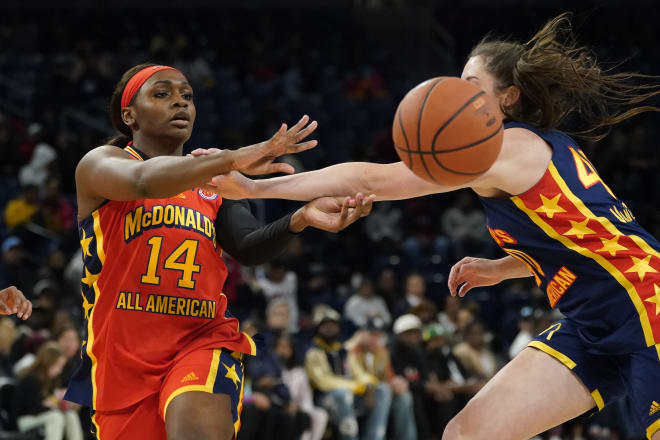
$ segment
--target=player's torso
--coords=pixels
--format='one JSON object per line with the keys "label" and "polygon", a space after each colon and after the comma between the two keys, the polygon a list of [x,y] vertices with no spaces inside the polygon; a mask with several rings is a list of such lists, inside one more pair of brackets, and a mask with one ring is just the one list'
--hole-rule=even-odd
{"label": "player's torso", "polygon": [[480,198],[487,214],[489,231],[497,243],[510,255],[526,263],[532,271],[538,285],[547,295],[550,303],[583,327],[583,340],[597,351],[620,352],[660,342],[660,244],[638,224],[626,204],[617,199],[608,186],[601,180],[592,164],[571,138],[560,132],[540,132],[522,124],[508,124],[507,128],[514,126],[530,129],[546,140],[553,150],[552,159],[546,172],[539,182],[523,194],[508,198]]}
{"label": "player's torso", "polygon": [[162,379],[175,359],[196,349],[224,347],[250,354],[256,354],[254,343],[247,335],[239,332],[238,321],[227,313],[227,298],[221,292],[227,273],[216,238],[215,222],[222,199],[217,195],[194,188],[170,198],[127,201],[107,201],[79,224],[84,266],[81,288],[86,324],[82,351],[83,365],[74,378],[69,389],[74,401],[105,410],[121,408],[152,392],[157,392]]}

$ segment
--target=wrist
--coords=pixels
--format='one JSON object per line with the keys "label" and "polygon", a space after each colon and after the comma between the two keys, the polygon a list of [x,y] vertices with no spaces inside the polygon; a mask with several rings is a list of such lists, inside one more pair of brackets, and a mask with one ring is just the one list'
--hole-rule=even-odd
{"label": "wrist", "polygon": [[293,213],[290,219],[289,226],[288,228],[290,232],[295,233],[299,233],[303,231],[307,226],[309,226],[304,217],[304,213],[305,207],[302,207]]}

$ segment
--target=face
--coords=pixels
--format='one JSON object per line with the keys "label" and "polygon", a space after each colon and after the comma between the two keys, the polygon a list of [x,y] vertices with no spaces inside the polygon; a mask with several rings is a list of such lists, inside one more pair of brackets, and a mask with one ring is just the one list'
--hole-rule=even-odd
{"label": "face", "polygon": [[134,133],[139,131],[148,136],[159,137],[164,136],[184,142],[191,136],[193,126],[196,114],[196,110],[193,101],[193,91],[185,76],[180,72],[172,70],[162,70],[151,76],[142,86],[132,104],[122,110],[122,117],[124,122],[133,129]]}
{"label": "face", "polygon": [[497,82],[494,76],[489,73],[486,69],[484,61],[481,56],[475,56],[470,58],[464,67],[461,78],[475,84],[481,88],[491,97],[499,103],[496,110],[500,118],[505,118],[501,110],[502,106],[506,107],[512,105],[518,97],[518,90],[515,86],[509,87],[502,91],[498,91]]}
{"label": "face", "polygon": [[325,321],[320,325],[318,329],[318,333],[324,338],[330,340],[335,338],[339,335],[340,331],[340,327],[338,323],[334,321]]}
{"label": "face", "polygon": [[421,341],[421,330],[412,329],[402,333],[398,336],[401,341],[407,346],[412,347],[416,347],[420,345]]}
{"label": "face", "polygon": [[60,356],[55,363],[48,368],[47,374],[49,378],[53,379],[60,375],[66,363],[66,357],[64,356]]}
{"label": "face", "polygon": [[274,350],[277,356],[281,359],[287,360],[291,357],[293,353],[293,349],[290,340],[287,338],[279,338],[275,345]]}
{"label": "face", "polygon": [[406,284],[406,289],[408,294],[419,297],[423,297],[425,292],[425,281],[421,276],[417,275],[412,275],[408,277]]}
{"label": "face", "polygon": [[480,347],[483,343],[483,339],[484,335],[482,326],[478,324],[471,326],[467,332],[466,337],[466,342],[475,347]]}
{"label": "face", "polygon": [[270,328],[274,330],[282,330],[288,327],[290,318],[289,307],[287,304],[279,304],[273,306],[269,312],[267,319],[267,323]]}
{"label": "face", "polygon": [[74,329],[70,329],[61,334],[57,341],[65,357],[69,359],[74,357],[77,353],[80,346],[80,341],[77,333]]}

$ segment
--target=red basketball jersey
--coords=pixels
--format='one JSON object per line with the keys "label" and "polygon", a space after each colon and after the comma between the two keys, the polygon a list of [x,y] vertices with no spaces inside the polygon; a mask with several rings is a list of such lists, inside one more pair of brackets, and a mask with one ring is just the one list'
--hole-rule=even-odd
{"label": "red basketball jersey", "polygon": [[[197,349],[224,347],[231,350],[254,355],[256,351],[254,340],[239,331],[239,322],[227,312],[227,298],[221,292],[227,273],[216,238],[215,221],[222,199],[217,195],[193,188],[171,198],[128,201],[107,201],[79,224],[84,264],[81,291],[86,322],[82,351],[82,365],[70,383],[66,398],[101,411],[108,411],[124,408],[159,390],[164,376],[177,359]],[[127,151],[137,160],[143,160],[141,153],[128,146]]]}

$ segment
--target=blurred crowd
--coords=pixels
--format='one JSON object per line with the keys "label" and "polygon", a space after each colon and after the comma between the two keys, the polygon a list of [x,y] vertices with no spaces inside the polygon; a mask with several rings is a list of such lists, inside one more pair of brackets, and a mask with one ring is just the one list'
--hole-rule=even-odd
{"label": "blurred crowd", "polygon": [[[0,17],[0,204],[0,286],[17,285],[34,304],[33,316],[25,322],[0,317],[0,429],[23,432],[27,439],[60,432],[70,439],[85,438],[89,421],[82,410],[61,400],[62,391],[77,362],[83,316],[79,284],[82,266],[76,218],[74,169],[81,156],[111,134],[104,112],[115,83],[126,68],[148,60],[177,66],[189,77],[195,89],[198,118],[188,149],[194,146],[237,146],[268,138],[280,122],[292,122],[305,112],[320,122],[318,149],[289,159],[300,172],[347,160],[396,161],[389,133],[392,114],[405,91],[430,75],[459,75],[463,53],[474,43],[478,21],[464,29],[458,25],[474,18],[459,2],[444,22],[439,10],[432,11],[457,43],[440,42],[430,50],[438,56],[423,69],[410,68],[386,40],[365,37],[365,24],[343,10],[261,14],[243,11],[218,17],[185,12],[174,28],[168,15],[137,13],[127,17],[110,13],[84,18],[22,13]],[[281,257],[260,268],[242,267],[226,254],[229,276],[224,290],[245,331],[264,334],[268,349],[248,362],[241,439],[440,439],[445,424],[507,361],[521,351],[532,338],[560,317],[530,280],[516,280],[472,291],[463,299],[450,296],[445,283],[451,265],[464,256],[500,257],[485,227],[485,218],[476,197],[468,191],[414,200],[376,204],[372,215],[338,235],[306,230]],[[657,117],[641,117],[614,129],[602,143],[582,145],[603,177],[653,234],[660,237],[660,207],[648,201],[660,190],[659,157],[656,151]],[[636,439],[642,436],[625,400],[596,415],[570,422],[542,435],[543,439]],[[251,208],[265,222],[295,208],[296,204],[284,201],[254,201]],[[631,61],[629,68],[659,73],[648,57]],[[635,49],[645,57],[655,49],[640,46]],[[618,56],[618,45],[610,45],[607,55]]]}

